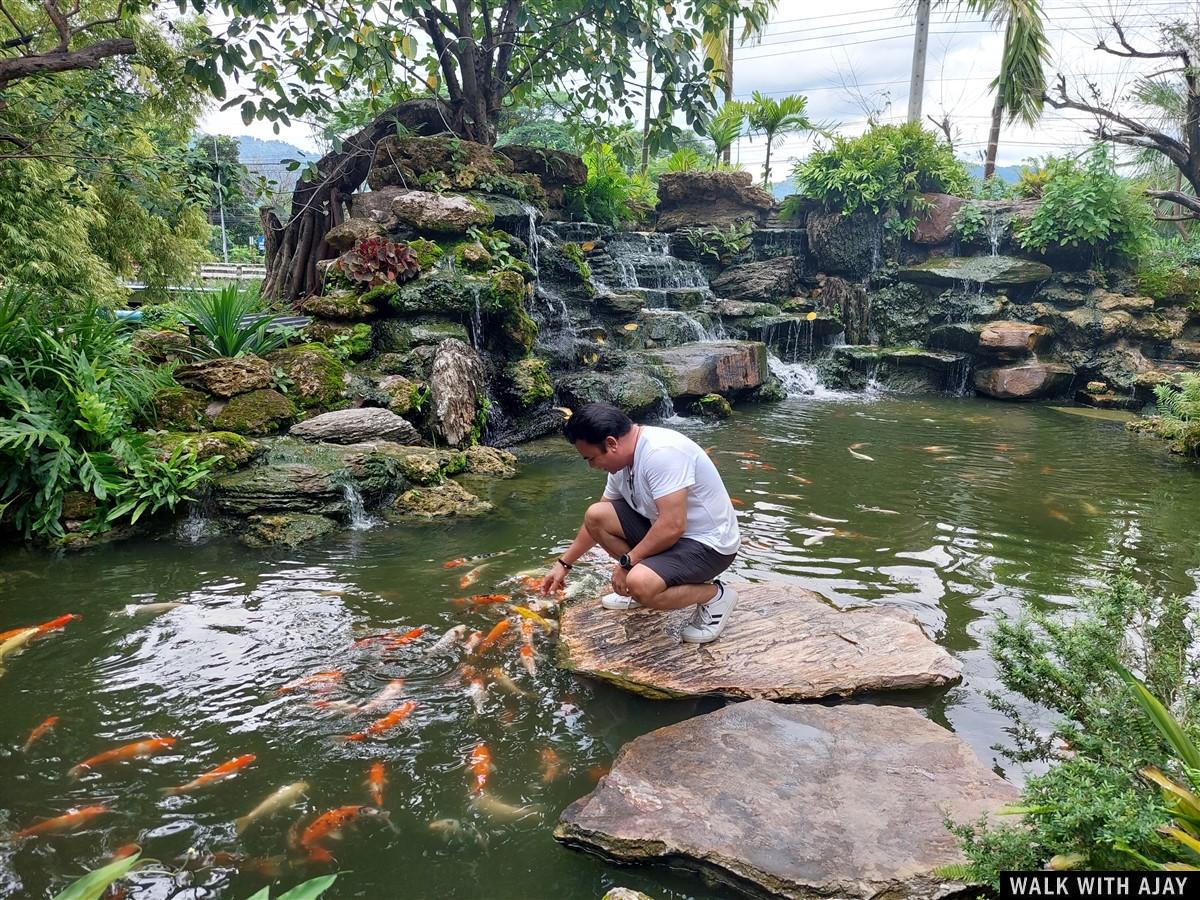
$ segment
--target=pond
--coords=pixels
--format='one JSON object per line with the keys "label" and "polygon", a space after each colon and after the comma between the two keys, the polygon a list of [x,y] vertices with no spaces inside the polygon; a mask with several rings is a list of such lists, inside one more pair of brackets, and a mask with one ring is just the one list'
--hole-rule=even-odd
{"label": "pond", "polygon": [[[559,810],[591,789],[623,742],[650,730],[717,707],[721,701],[652,702],[554,670],[551,645],[539,641],[536,676],[524,671],[514,645],[491,654],[484,667],[502,667],[520,696],[493,683],[481,698],[467,695],[456,655],[425,654],[439,635],[461,622],[485,631],[499,620],[498,606],[453,603],[468,594],[512,593],[516,573],[542,567],[569,539],[602,481],[559,439],[522,447],[522,474],[492,487],[493,515],[451,525],[369,528],[294,550],[250,551],[228,538],[130,543],[65,557],[13,549],[0,556],[0,631],[74,612],[83,618],[8,661],[0,692],[0,897],[46,897],[132,841],[164,866],[136,877],[126,896],[244,898],[271,881],[283,887],[328,870],[287,856],[289,830],[334,807],[372,802],[365,781],[374,762],[384,764],[383,818],[363,819],[335,846],[335,868],[345,873],[327,897],[553,898],[590,900],[621,884],[664,898],[729,896],[728,890],[665,868],[623,868],[555,844],[550,832]],[[1043,406],[1002,405],[977,400],[835,397],[744,409],[727,423],[673,422],[711,452],[737,501],[745,544],[736,577],[803,584],[842,606],[887,602],[909,610],[964,663],[965,681],[948,691],[892,696],[962,734],[983,760],[1004,766],[990,746],[1004,740],[1004,724],[981,695],[996,682],[984,648],[990,620],[1027,602],[1066,604],[1124,558],[1155,591],[1196,595],[1200,552],[1194,533],[1200,474],[1114,423]],[[401,677],[414,711],[380,739],[338,741],[372,720],[346,716],[339,701],[362,703]],[[101,750],[158,734],[174,736],[174,745],[145,760],[103,766],[73,781],[67,770]],[[480,741],[492,752],[491,794],[521,810],[516,819],[471,805],[468,757]],[[10,835],[32,823],[90,803],[111,809],[74,833],[14,842]],[[237,831],[233,822],[281,786],[302,781],[309,786],[299,803]],[[245,753],[257,758],[234,779],[191,794],[162,793]],[[304,675],[331,670],[343,673],[331,691],[278,689]],[[356,638],[422,627],[421,637],[396,647]],[[32,728],[53,714],[60,720],[25,753],[20,749]],[[129,613],[133,604],[182,603],[169,611]],[[478,581],[464,589],[459,578],[478,563]],[[466,557],[470,567],[443,568],[444,561]]]}

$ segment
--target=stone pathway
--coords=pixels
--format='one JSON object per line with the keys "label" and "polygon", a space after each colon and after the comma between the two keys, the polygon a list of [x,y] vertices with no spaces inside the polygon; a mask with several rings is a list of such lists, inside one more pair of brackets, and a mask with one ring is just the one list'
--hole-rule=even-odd
{"label": "stone pathway", "polygon": [[948,652],[926,637],[919,625],[902,611],[887,608],[840,611],[812,592],[794,585],[737,585],[740,602],[723,636],[714,643],[699,646],[680,643],[679,633],[691,610],[663,613],[646,610],[619,612],[604,610],[594,598],[571,604],[562,613],[559,662],[563,667],[612,682],[626,689],[651,698],[714,695],[754,699],[805,700],[878,691],[946,686],[961,679],[961,667]]}
{"label": "stone pathway", "polygon": [[626,861],[662,861],[701,870],[744,890],[749,886],[788,898],[941,898],[965,887],[937,877],[937,868],[963,861],[943,820],[971,821],[1016,799],[1017,791],[981,764],[963,740],[908,708],[849,703],[832,707],[749,701],[655,731],[627,743],[594,791],[564,810],[554,834],[559,840]]}

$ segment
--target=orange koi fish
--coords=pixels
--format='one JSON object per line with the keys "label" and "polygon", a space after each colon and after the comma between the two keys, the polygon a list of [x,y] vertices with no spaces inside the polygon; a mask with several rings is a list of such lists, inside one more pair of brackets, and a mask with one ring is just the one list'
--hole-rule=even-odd
{"label": "orange koi fish", "polygon": [[467,564],[466,558],[456,558],[447,561],[442,564],[442,569],[451,569],[460,567]]}
{"label": "orange koi fish", "polygon": [[330,690],[343,679],[345,673],[335,670],[326,670],[301,677],[289,682],[277,689],[277,693],[282,694],[303,690],[311,690],[326,691]]}
{"label": "orange koi fish", "polygon": [[495,644],[505,633],[509,627],[509,622],[507,618],[497,623],[488,633],[479,644],[477,651],[479,653],[483,653]]}
{"label": "orange koi fish", "polygon": [[81,616],[77,614],[66,614],[36,626],[36,630],[35,637],[39,637],[49,632],[64,629],[69,622],[81,619]]}
{"label": "orange koi fish", "polygon": [[520,634],[522,642],[525,646],[532,648],[533,644],[533,629],[534,625],[533,621],[527,618],[522,618],[520,625]]}
{"label": "orange koi fish", "polygon": [[378,807],[383,807],[383,791],[386,781],[383,761],[377,761],[370,768],[366,783],[368,787],[370,795],[375,806]]}
{"label": "orange koi fish", "polygon": [[378,736],[394,728],[406,719],[415,708],[417,702],[409,700],[402,704],[383,717],[370,724],[362,731],[352,734],[343,736],[339,739],[346,742],[361,741]]}
{"label": "orange koi fish", "polygon": [[109,808],[103,805],[92,805],[74,809],[65,814],[46,820],[16,832],[16,837],[20,838],[29,837],[52,833],[59,833],[76,830],[92,819],[110,812]]}
{"label": "orange koi fish", "polygon": [[244,754],[228,761],[201,775],[189,783],[175,787],[162,789],[162,793],[173,796],[198,790],[229,779],[237,775],[241,770],[255,762],[256,754]]}
{"label": "orange koi fish", "polygon": [[299,839],[299,844],[306,852],[311,862],[329,862],[334,858],[329,850],[321,844],[325,841],[340,839],[342,830],[359,819],[374,816],[387,816],[381,810],[371,807],[359,805],[348,805],[333,809],[317,817],[302,833]]}
{"label": "orange koi fish", "polygon": [[536,676],[536,663],[532,647],[527,645],[521,647],[520,652],[521,661],[528,673],[532,676]]}
{"label": "orange koi fish", "polygon": [[[522,606],[515,605],[511,607],[511,611],[519,615],[530,622],[535,623],[541,627],[545,632],[549,633],[553,631],[553,627],[548,620],[532,610]],[[524,628],[522,628],[522,634],[524,634]]]}
{"label": "orange koi fish", "polygon": [[758,454],[752,451],[730,451],[736,456],[747,459],[758,459],[760,458]]}
{"label": "orange koi fish", "polygon": [[745,502],[739,498],[735,497],[730,497],[730,503],[736,507],[741,507],[745,505]]}
{"label": "orange koi fish", "polygon": [[594,781],[598,781],[609,773],[611,766],[595,766],[587,769],[587,774],[590,779]]}
{"label": "orange koi fish", "polygon": [[405,683],[404,679],[394,679],[385,686],[370,700],[357,710],[362,713],[375,712],[402,695]]}
{"label": "orange koi fish", "polygon": [[540,755],[542,766],[542,779],[544,783],[549,783],[557,779],[562,773],[562,766],[561,759],[557,753],[551,748],[545,748],[540,751]]}
{"label": "orange koi fish", "polygon": [[102,752],[86,759],[75,766],[67,773],[73,778],[77,778],[85,772],[103,764],[145,758],[170,747],[176,743],[176,738],[169,736],[158,736],[131,743]]}
{"label": "orange koi fish", "polygon": [[468,759],[468,765],[474,781],[474,793],[481,793],[486,785],[490,774],[494,769],[490,751],[484,743],[480,741],[472,750]]}
{"label": "orange koi fish", "polygon": [[141,846],[135,843],[128,843],[118,848],[111,856],[111,861],[115,861],[126,858],[135,854],[141,852]]}
{"label": "orange koi fish", "polygon": [[421,626],[385,640],[386,646],[390,649],[394,649],[409,643],[419,638],[426,631],[425,626]]}
{"label": "orange koi fish", "polygon": [[470,596],[469,601],[473,604],[478,606],[509,602],[512,596],[508,594],[478,594]]}
{"label": "orange koi fish", "polygon": [[22,748],[22,752],[27,752],[34,743],[38,740],[48,731],[53,728],[59,720],[59,716],[55,715],[51,715],[38,725],[32,729],[25,743]]}
{"label": "orange koi fish", "polygon": [[1060,510],[1053,508],[1047,508],[1046,511],[1047,515],[1053,518],[1068,524],[1073,524],[1072,519]]}
{"label": "orange koi fish", "polygon": [[478,581],[485,564],[473,568],[459,578],[459,588],[466,588]]}

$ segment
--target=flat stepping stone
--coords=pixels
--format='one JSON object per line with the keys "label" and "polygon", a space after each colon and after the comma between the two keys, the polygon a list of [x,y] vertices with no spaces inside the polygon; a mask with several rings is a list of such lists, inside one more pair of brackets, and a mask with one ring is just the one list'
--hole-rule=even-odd
{"label": "flat stepping stone", "polygon": [[738,704],[646,734],[625,745],[594,791],[565,809],[555,830],[555,838],[627,862],[656,860],[700,870],[744,890],[748,881],[771,895],[792,898],[933,898],[946,896],[965,886],[937,877],[938,868],[963,862],[955,837],[946,830],[943,820],[972,821],[1018,798],[1018,791],[979,762],[965,741],[908,708],[849,703],[832,707],[752,701]]}
{"label": "flat stepping stone", "polygon": [[927,637],[912,616],[890,607],[840,611],[815,593],[795,585],[735,585],[740,601],[720,639],[704,646],[681,643],[680,631],[691,615],[691,608],[668,613],[646,610],[616,612],[603,609],[594,598],[569,605],[562,613],[558,663],[568,669],[602,679],[649,698],[661,698],[719,695],[744,699],[805,700],[889,690],[941,687],[961,680],[961,665],[946,651]]}

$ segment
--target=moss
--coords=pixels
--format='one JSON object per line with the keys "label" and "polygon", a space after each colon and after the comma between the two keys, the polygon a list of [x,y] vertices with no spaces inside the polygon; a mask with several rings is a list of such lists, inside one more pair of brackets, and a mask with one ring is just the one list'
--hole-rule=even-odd
{"label": "moss", "polygon": [[696,411],[701,415],[708,418],[721,419],[729,418],[733,412],[731,405],[726,398],[716,393],[710,393],[700,398],[695,405]]}
{"label": "moss", "polygon": [[521,407],[528,408],[553,397],[554,392],[545,360],[535,357],[528,357],[511,364],[507,373],[512,395]]}
{"label": "moss", "polygon": [[483,309],[500,325],[496,349],[513,356],[524,356],[528,354],[538,333],[538,327],[526,311],[524,303],[527,289],[525,280],[518,272],[511,270],[501,270],[491,275],[486,303]]}
{"label": "moss", "polygon": [[170,432],[156,436],[151,443],[160,450],[164,457],[169,457],[178,447],[189,447],[195,450],[197,459],[205,460],[215,457],[221,457],[216,466],[217,470],[234,471],[250,462],[258,452],[258,448],[241,435],[227,431],[216,431],[197,434]]}
{"label": "moss", "polygon": [[423,273],[434,268],[443,257],[445,252],[441,246],[435,242],[424,238],[418,238],[408,243],[409,249],[413,252]]}
{"label": "moss", "polygon": [[214,422],[222,431],[230,431],[240,435],[263,435],[278,430],[293,420],[297,413],[296,405],[284,395],[273,389],[261,389],[233,397],[215,418]]}
{"label": "moss", "polygon": [[421,519],[479,515],[492,509],[492,504],[470,493],[454,481],[446,480],[440,484],[428,487],[414,488],[402,494],[394,501],[390,517],[402,519],[416,518]]}
{"label": "moss", "polygon": [[477,241],[467,241],[457,245],[454,250],[455,265],[469,271],[483,272],[488,270],[492,263],[492,256],[484,246]]}
{"label": "moss", "polygon": [[153,403],[156,424],[169,430],[202,431],[207,424],[206,409],[210,398],[201,392],[182,387],[168,387],[159,390],[154,396]]}
{"label": "moss", "polygon": [[325,516],[301,513],[277,513],[273,514],[255,515],[248,518],[246,526],[239,535],[239,540],[245,545],[256,548],[282,545],[292,547],[324,536],[337,529],[337,523]]}
{"label": "moss", "polygon": [[435,271],[431,275],[409,282],[398,289],[388,300],[392,309],[398,313],[408,315],[472,315],[487,289],[487,282],[482,279],[450,272]]}
{"label": "moss", "polygon": [[384,282],[369,289],[359,296],[358,300],[361,305],[369,305],[378,308],[390,302],[392,298],[400,289],[400,285],[394,282]]}
{"label": "moss", "polygon": [[591,274],[590,267],[586,261],[581,247],[578,243],[572,242],[568,242],[561,245],[561,250],[564,256],[565,256],[574,263],[578,270],[579,275],[582,280],[590,283],[591,279]]}
{"label": "moss", "polygon": [[447,456],[443,469],[443,474],[448,477],[463,473],[468,470],[468,458],[466,454],[462,452],[452,452]]}
{"label": "moss", "polygon": [[300,311],[306,315],[337,320],[362,320],[374,316],[378,308],[365,298],[379,289],[375,288],[360,296],[356,293],[340,291],[321,295],[313,295],[306,298],[300,303]]}
{"label": "moss", "polygon": [[275,351],[266,358],[272,365],[282,370],[292,383],[289,391],[296,401],[305,407],[328,406],[337,402],[341,397],[345,386],[347,371],[345,366],[330,349],[320,344],[310,343]]}

